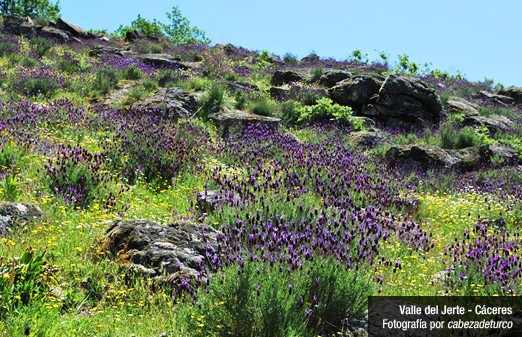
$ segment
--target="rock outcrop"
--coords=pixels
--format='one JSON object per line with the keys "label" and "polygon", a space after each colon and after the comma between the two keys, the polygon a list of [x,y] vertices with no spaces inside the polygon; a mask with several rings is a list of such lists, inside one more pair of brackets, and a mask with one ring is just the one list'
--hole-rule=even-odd
{"label": "rock outcrop", "polygon": [[277,70],[272,76],[271,83],[276,86],[279,86],[285,84],[289,84],[293,82],[302,82],[306,81],[306,77],[303,73],[296,70]]}
{"label": "rock outcrop", "polygon": [[4,204],[0,204],[0,236],[4,235],[10,231],[15,227],[22,225],[29,222],[34,221],[40,220],[43,216],[41,209],[37,206],[32,204],[26,203],[6,203]]}
{"label": "rock outcrop", "polygon": [[438,122],[442,108],[439,96],[420,79],[401,77],[397,75],[390,75],[386,79],[379,90],[378,94],[372,98],[369,104],[362,109],[361,115],[380,119],[392,125],[394,122],[411,123],[419,125],[423,125],[427,122]]}
{"label": "rock outcrop", "polygon": [[173,274],[181,272],[185,275],[196,276],[198,272],[206,262],[208,256],[217,253],[217,236],[219,232],[207,225],[183,221],[179,221],[165,225],[160,225],[154,222],[145,220],[134,220],[130,221],[116,220],[107,230],[105,240],[106,249],[123,259],[133,264],[132,266],[143,271],[150,276],[158,276],[166,274]]}
{"label": "rock outcrop", "polygon": [[500,95],[507,96],[513,98],[515,104],[522,104],[522,87],[512,87],[514,88],[509,88],[501,90],[498,94]]}
{"label": "rock outcrop", "polygon": [[463,117],[478,116],[479,112],[478,111],[479,107],[477,104],[471,103],[461,97],[451,96],[447,102],[448,107],[449,105],[448,113],[460,113]]}
{"label": "rock outcrop", "polygon": [[336,85],[340,82],[346,79],[353,77],[353,74],[347,71],[334,69],[327,69],[320,78],[318,83],[328,88],[330,88]]}
{"label": "rock outcrop", "polygon": [[142,101],[138,102],[133,105],[133,109],[138,109],[141,111],[148,111],[152,112],[156,111],[160,111],[167,114],[173,118],[185,118],[192,117],[196,112],[198,108],[198,105],[196,97],[177,87],[170,87],[166,88],[162,88],[155,92],[153,95],[146,98]]}
{"label": "rock outcrop", "polygon": [[338,83],[332,88],[328,89],[328,93],[331,99],[338,104],[345,105],[357,108],[361,107],[369,101],[371,97],[378,93],[381,83],[372,77],[363,75],[364,76],[357,76],[348,78]]}

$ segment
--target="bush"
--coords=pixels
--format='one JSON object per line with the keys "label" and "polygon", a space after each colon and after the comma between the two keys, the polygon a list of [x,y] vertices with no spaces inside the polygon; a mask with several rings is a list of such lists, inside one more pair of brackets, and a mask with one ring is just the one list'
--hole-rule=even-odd
{"label": "bush", "polygon": [[32,46],[33,44],[33,47],[36,53],[41,57],[50,49],[55,45],[52,41],[42,37],[34,37],[29,41]]}
{"label": "bush", "polygon": [[158,54],[163,53],[163,47],[159,45],[155,44],[150,44],[150,52],[154,54]]}
{"label": "bush", "polygon": [[210,88],[203,96],[199,102],[200,106],[198,110],[198,115],[207,121],[209,115],[213,113],[217,112],[222,109],[225,103],[226,99],[226,90],[223,86],[214,83]]}
{"label": "bush", "polygon": [[153,91],[157,89],[158,87],[158,82],[152,79],[145,79],[142,83],[143,88],[148,91]]}
{"label": "bush", "polygon": [[91,86],[93,90],[105,94],[116,86],[119,80],[120,76],[119,72],[115,69],[111,67],[99,67],[95,72],[95,78]]}
{"label": "bush", "polygon": [[310,78],[310,82],[312,83],[318,81],[321,76],[322,76],[324,72],[322,67],[315,67],[312,71],[312,77]]}
{"label": "bush", "polygon": [[141,100],[147,96],[147,92],[145,90],[143,86],[135,86],[130,92],[125,102],[125,104],[128,104],[136,102]]}
{"label": "bush", "polygon": [[291,53],[286,53],[283,58],[283,61],[288,65],[294,65],[298,63],[298,61],[295,55],[289,54]]}
{"label": "bush", "polygon": [[292,125],[298,123],[300,116],[300,108],[302,108],[302,104],[298,102],[290,100],[281,103],[281,117],[288,123]]}
{"label": "bush", "polygon": [[28,248],[20,258],[8,262],[0,258],[0,318],[5,318],[6,314],[15,309],[21,305],[27,305],[31,299],[35,298],[49,289],[52,279],[52,270],[44,258],[45,252],[35,256],[34,248]]}
{"label": "bush", "polygon": [[179,73],[175,72],[172,70],[168,69],[161,72],[157,77],[159,86],[164,87],[168,86],[169,83],[171,83],[175,82],[179,80]]}
{"label": "bush", "polygon": [[143,72],[134,64],[132,64],[132,65],[124,70],[123,74],[123,78],[127,80],[138,80],[142,78],[143,76]]}
{"label": "bush", "polygon": [[274,103],[269,100],[270,99],[264,98],[259,101],[255,103],[251,106],[251,112],[262,116],[271,116],[273,115],[274,107]]}
{"label": "bush", "polygon": [[19,48],[17,43],[9,41],[4,41],[6,42],[0,42],[0,57],[4,57],[12,54],[17,52]]}
{"label": "bush", "polygon": [[29,78],[25,81],[24,86],[24,93],[30,96],[39,96],[37,95],[49,96],[53,94],[56,90],[60,88],[59,82],[55,80],[50,78],[40,77],[34,78]]}
{"label": "bush", "polygon": [[[316,259],[312,262],[306,263],[302,269],[289,272],[285,269],[280,269],[265,262],[248,261],[241,265],[236,264],[226,268],[221,276],[214,277],[210,282],[207,293],[201,290],[197,295],[201,305],[199,311],[193,308],[180,315],[196,336],[271,336],[315,336],[318,330],[341,333],[342,320],[349,315],[353,317],[362,317],[365,311],[368,297],[374,290],[364,273],[347,270],[341,265],[331,260]],[[202,319],[190,318],[191,314]]]}
{"label": "bush", "polygon": [[304,121],[308,122],[333,118],[338,121],[351,127],[355,130],[359,130],[363,127],[359,119],[356,120],[352,118],[352,111],[351,107],[346,107],[335,103],[335,105],[331,99],[326,98],[318,99],[316,104],[312,106],[303,106],[297,110],[300,116],[298,122]]}
{"label": "bush", "polygon": [[38,66],[39,65],[39,61],[38,60],[31,57],[23,57],[20,62],[22,65],[23,66],[27,68],[34,68]]}
{"label": "bush", "polygon": [[441,124],[440,129],[439,136],[440,134],[440,144],[441,148],[446,149],[454,149],[456,145],[457,139],[457,130],[455,129],[453,124],[451,123],[446,122],[446,123]]}
{"label": "bush", "polygon": [[236,102],[236,106],[235,104],[236,109],[241,110],[242,110],[245,108],[247,101],[247,95],[241,90],[236,90],[233,95]]}

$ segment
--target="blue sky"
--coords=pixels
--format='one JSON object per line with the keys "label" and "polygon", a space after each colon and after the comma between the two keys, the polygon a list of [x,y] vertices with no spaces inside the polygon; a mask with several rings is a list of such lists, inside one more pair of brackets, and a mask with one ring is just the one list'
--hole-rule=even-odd
{"label": "blue sky", "polygon": [[266,50],[279,56],[288,52],[302,58],[314,50],[319,56],[345,59],[355,48],[368,53],[371,59],[377,59],[380,51],[385,51],[393,62],[397,61],[397,55],[406,53],[417,64],[432,63],[431,67],[454,73],[458,70],[471,80],[482,81],[487,77],[508,86],[522,86],[522,1],[516,0],[476,1],[460,0],[447,1],[401,0],[285,1],[193,0],[172,1],[158,0],[60,0],[62,17],[85,28],[114,30],[121,24],[127,25],[140,14],[145,18],[167,22],[166,14],[174,5],[178,5],[182,13],[191,23],[203,30],[213,43],[228,43],[254,50]]}

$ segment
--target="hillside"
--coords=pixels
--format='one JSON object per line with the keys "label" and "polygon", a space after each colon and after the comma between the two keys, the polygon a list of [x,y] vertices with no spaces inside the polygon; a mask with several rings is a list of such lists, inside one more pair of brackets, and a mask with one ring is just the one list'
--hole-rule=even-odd
{"label": "hillside", "polygon": [[289,54],[283,57],[229,45],[202,46],[176,45],[166,39],[127,32],[127,41],[92,33],[66,21],[36,22],[15,16],[5,16],[0,38],[0,336],[266,336],[366,335],[368,295],[479,296],[517,295],[522,289],[520,226],[522,219],[522,88],[493,88],[489,82],[475,83],[437,71],[419,73],[408,64],[397,67],[388,64],[323,59],[313,54],[299,60]]}

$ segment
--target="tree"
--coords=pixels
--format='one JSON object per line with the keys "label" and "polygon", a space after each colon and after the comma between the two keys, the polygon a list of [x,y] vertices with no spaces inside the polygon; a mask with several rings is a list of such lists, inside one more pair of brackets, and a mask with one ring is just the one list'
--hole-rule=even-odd
{"label": "tree", "polygon": [[50,0],[0,0],[0,13],[2,16],[8,14],[17,14],[22,16],[39,17],[54,19],[58,18],[59,13],[60,9],[58,0],[54,5]]}
{"label": "tree", "polygon": [[130,26],[121,26],[113,34],[121,38],[125,38],[127,32],[135,30],[147,36],[155,36],[159,34],[163,34],[175,44],[185,44],[208,45],[211,41],[206,37],[203,31],[196,27],[191,27],[188,19],[181,15],[180,9],[176,6],[172,8],[171,13],[165,13],[170,21],[170,24],[165,24],[160,22],[155,19],[151,22],[139,15],[136,20],[132,21]]}
{"label": "tree", "polygon": [[210,39],[208,39],[203,31],[196,27],[190,27],[190,23],[188,19],[182,16],[178,6],[173,6],[171,13],[166,13],[166,14],[170,21],[169,25],[162,24],[163,29],[166,36],[173,42],[177,44],[188,44],[207,45],[211,43]]}

